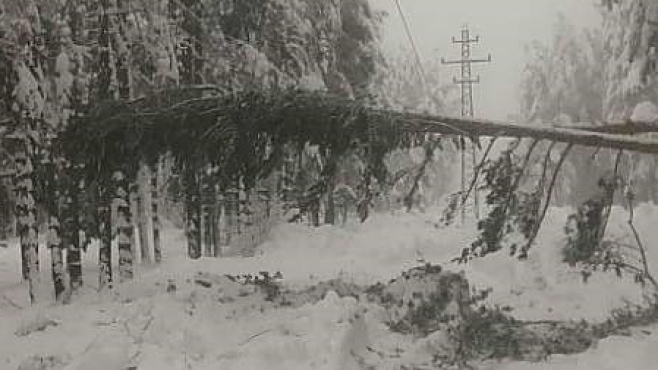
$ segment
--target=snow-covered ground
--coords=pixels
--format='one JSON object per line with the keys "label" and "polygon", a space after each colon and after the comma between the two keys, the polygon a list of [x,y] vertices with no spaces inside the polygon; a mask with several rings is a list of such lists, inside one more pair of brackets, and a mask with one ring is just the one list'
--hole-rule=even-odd
{"label": "snow-covered ground", "polygon": [[[220,275],[281,271],[286,287],[300,288],[338,277],[364,284],[388,281],[423,260],[441,264],[448,269],[465,272],[472,284],[482,288],[493,287],[490,302],[513,307],[513,316],[524,319],[584,319],[599,321],[609,316],[611,310],[630,302],[642,302],[641,289],[630,279],[619,279],[613,274],[594,274],[585,285],[581,275],[560,262],[564,223],[569,210],[553,209],[527,262],[518,262],[503,252],[465,265],[450,263],[474,238],[474,223],[443,228],[434,225],[438,212],[377,214],[364,224],[351,223],[343,227],[310,228],[303,225],[279,225],[253,258],[230,258],[187,260],[183,234],[171,226],[164,231],[164,262],[158,267],[138,267],[135,281],[117,285],[113,292],[102,295],[96,292],[97,279],[95,247],[85,255],[85,287],[68,306],[42,305],[30,308],[27,302],[27,287],[20,280],[19,252],[16,244],[0,249],[0,369],[41,369],[28,363],[50,357],[55,369],[78,370],[170,369],[275,370],[315,369],[340,370],[361,369],[362,361],[381,369],[400,369],[403,363],[421,363],[432,356],[428,341],[415,341],[387,329],[375,310],[355,298],[340,298],[330,292],[323,300],[298,307],[277,307],[243,291],[246,287],[220,278],[209,288],[194,283],[197,271]],[[654,369],[658,359],[655,349],[658,341],[658,326],[635,330],[630,337],[609,337],[585,353],[569,356],[554,356],[542,363],[508,362],[482,364],[483,369],[519,370],[524,369]],[[650,252],[650,261],[658,267],[655,225],[658,208],[642,205],[636,211],[636,223]],[[610,231],[619,236],[627,234],[624,210],[615,210]],[[42,276],[45,290],[50,288],[48,255],[42,252]],[[396,357],[383,357],[380,353],[402,353]],[[31,332],[39,323],[45,330]]]}

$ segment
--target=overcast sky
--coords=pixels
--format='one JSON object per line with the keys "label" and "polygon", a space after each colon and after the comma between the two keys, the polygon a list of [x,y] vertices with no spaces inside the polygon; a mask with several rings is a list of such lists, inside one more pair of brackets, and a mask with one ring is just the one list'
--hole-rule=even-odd
{"label": "overcast sky", "polygon": [[[459,46],[451,43],[452,37],[459,38],[462,25],[468,24],[472,35],[480,35],[480,43],[473,46],[473,58],[485,58],[488,53],[492,54],[492,63],[475,65],[473,71],[481,76],[481,83],[475,87],[475,115],[495,119],[503,119],[518,112],[518,85],[526,57],[524,46],[534,40],[549,42],[557,15],[561,11],[573,24],[588,27],[598,26],[602,20],[594,5],[599,0],[399,0],[409,23],[416,44],[423,59],[435,59],[438,64],[441,56],[450,59],[459,58]],[[398,53],[401,46],[409,46],[394,0],[370,0],[376,8],[389,12],[383,31],[384,50],[388,53]],[[441,80],[447,82],[459,73],[458,65],[441,67]]]}

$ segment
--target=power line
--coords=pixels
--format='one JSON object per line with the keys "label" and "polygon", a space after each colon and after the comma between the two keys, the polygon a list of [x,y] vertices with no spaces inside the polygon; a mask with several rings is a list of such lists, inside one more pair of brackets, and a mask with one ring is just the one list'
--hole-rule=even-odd
{"label": "power line", "polygon": [[403,11],[399,0],[394,0],[396,6],[404,27],[406,35],[414,53],[419,74],[422,82],[427,94],[431,96],[429,87],[426,81],[426,74],[424,68],[422,64],[420,55],[414,41],[410,28],[409,24]]}

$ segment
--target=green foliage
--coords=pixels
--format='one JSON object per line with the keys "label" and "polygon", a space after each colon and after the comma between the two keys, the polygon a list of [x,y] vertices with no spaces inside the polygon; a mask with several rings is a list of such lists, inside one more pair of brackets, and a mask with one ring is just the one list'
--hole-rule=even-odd
{"label": "green foliage", "polygon": [[278,298],[279,298],[282,292],[281,280],[283,279],[283,275],[279,272],[272,274],[266,271],[263,271],[257,274],[245,274],[237,276],[227,274],[225,276],[234,282],[238,282],[245,285],[252,285],[257,287],[264,295],[266,301],[273,301]]}
{"label": "green foliage", "polygon": [[483,256],[501,249],[501,242],[505,234],[512,232],[512,226],[509,222],[508,217],[510,210],[513,212],[515,207],[518,203],[515,195],[515,180],[522,170],[514,161],[513,152],[509,150],[501,154],[498,159],[488,161],[482,170],[485,184],[483,187],[488,190],[484,203],[491,207],[487,217],[479,221],[477,226],[479,233],[478,238],[472,243],[470,253],[479,256]]}
{"label": "green foliage", "polygon": [[441,266],[428,263],[403,272],[401,276],[391,281],[385,286],[375,285],[368,289],[371,298],[386,307],[393,313],[389,325],[392,330],[415,335],[425,336],[438,330],[443,330],[454,322],[461,320],[470,303],[468,283],[465,277],[460,274],[442,270]]}
{"label": "green foliage", "polygon": [[569,215],[565,231],[567,238],[567,244],[563,249],[563,261],[572,266],[580,262],[588,261],[593,257],[599,246],[599,232],[602,222],[605,205],[600,199],[590,199],[580,206],[575,214]]}
{"label": "green foliage", "polygon": [[600,192],[579,206],[576,213],[569,215],[564,230],[567,237],[566,244],[562,250],[563,261],[572,266],[577,264],[602,265],[606,268],[613,262],[613,254],[610,247],[613,245],[608,242],[604,243],[603,239],[607,221],[607,215],[610,211],[615,190],[619,188],[622,182],[620,178],[602,178],[598,183]]}
{"label": "green foliage", "polygon": [[456,217],[456,214],[459,210],[459,206],[461,202],[461,198],[462,198],[460,193],[457,193],[449,195],[447,205],[443,211],[441,217],[439,221],[439,225],[447,226],[453,223]]}
{"label": "green foliage", "polygon": [[523,345],[522,339],[518,334],[518,321],[509,315],[509,308],[502,308],[498,306],[490,307],[482,305],[470,315],[461,330],[458,340],[463,344],[462,355],[468,358],[493,358],[497,359],[506,358],[516,358],[520,357]]}
{"label": "green foliage", "polygon": [[[486,191],[485,203],[489,211],[485,217],[477,222],[478,236],[469,248],[464,248],[461,255],[453,260],[464,264],[475,257],[482,257],[500,251],[505,245],[509,237],[518,234],[524,240],[529,240],[538,226],[540,214],[541,198],[545,191],[543,181],[538,184],[534,191],[530,193],[520,190],[519,187],[528,158],[535,145],[530,148],[525,160],[520,160],[514,153],[519,145],[518,140],[495,159],[491,159],[484,163],[481,171],[484,175],[484,184],[480,187]],[[517,255],[521,258],[526,257],[528,244],[518,245],[519,240],[509,241],[510,255]]]}
{"label": "green foliage", "polygon": [[[167,109],[145,107],[135,103],[106,102],[90,111],[83,117],[74,120],[61,136],[58,142],[64,152],[75,162],[84,162],[88,171],[85,177],[92,182],[113,166],[122,163],[136,163],[135,158],[153,160],[160,155],[170,154],[180,166],[194,162],[218,165],[220,170],[220,186],[225,186],[240,177],[251,187],[257,179],[266,177],[281,163],[283,148],[290,144],[294,147],[307,144],[320,146],[320,152],[326,151],[337,158],[350,150],[353,143],[374,143],[368,157],[376,177],[383,177],[383,156],[393,148],[402,145],[402,134],[397,117],[384,116],[357,101],[317,92],[311,93],[292,90],[283,92],[247,92],[233,95],[186,100]],[[125,169],[130,176],[135,176],[137,165]],[[368,129],[376,121],[379,126],[376,131]],[[331,176],[331,166],[326,166],[325,173]]]}

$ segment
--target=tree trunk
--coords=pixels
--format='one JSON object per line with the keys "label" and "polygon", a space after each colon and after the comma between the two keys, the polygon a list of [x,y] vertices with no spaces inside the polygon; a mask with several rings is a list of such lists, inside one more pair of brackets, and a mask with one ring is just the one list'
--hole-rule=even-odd
{"label": "tree trunk", "polygon": [[130,201],[129,182],[125,175],[122,171],[114,171],[113,178],[115,194],[113,203],[116,208],[116,215],[117,219],[116,224],[118,249],[119,259],[118,263],[120,281],[133,280],[133,230]]}
{"label": "tree trunk", "polygon": [[137,226],[139,243],[140,247],[141,261],[144,264],[149,264],[151,261],[151,256],[150,245],[148,235],[148,213],[147,209],[148,197],[148,188],[150,184],[150,173],[148,166],[143,165],[137,180],[138,193],[137,202]]}
{"label": "tree trunk", "polygon": [[47,245],[51,252],[52,275],[54,288],[56,302],[62,302],[66,291],[65,280],[65,274],[63,256],[62,241],[60,237],[60,225],[56,215],[50,214],[49,227],[47,239]]}
{"label": "tree trunk", "polygon": [[653,204],[658,204],[658,193],[656,192],[658,189],[658,184],[655,183],[658,181],[658,157],[654,156],[651,156],[651,172],[649,173],[650,179],[649,183],[651,195],[650,194],[650,199]]}
{"label": "tree trunk", "polygon": [[309,210],[311,220],[311,224],[315,227],[319,227],[320,225],[320,200],[319,198],[317,199],[313,199],[310,201]]}
{"label": "tree trunk", "polygon": [[67,269],[69,274],[69,283],[71,293],[76,292],[83,283],[82,271],[80,229],[81,231],[80,218],[81,213],[80,206],[80,183],[76,175],[74,174],[65,188],[69,192],[65,198],[64,209],[64,233],[67,251],[66,258]]}
{"label": "tree trunk", "polygon": [[329,178],[327,188],[327,196],[325,214],[325,224],[331,224],[331,225],[335,224],[335,206],[333,194],[335,187],[334,180]]}
{"label": "tree trunk", "polygon": [[199,259],[202,255],[201,243],[200,212],[199,186],[196,171],[188,167],[185,171],[185,185],[186,207],[186,231],[188,246],[188,256],[193,259]]}
{"label": "tree trunk", "polygon": [[162,254],[160,236],[160,228],[159,211],[158,202],[159,198],[158,183],[158,178],[159,166],[156,166],[155,170],[151,174],[151,213],[152,217],[153,239],[153,249],[154,259],[155,263],[160,263],[162,258]]}
{"label": "tree trunk", "polygon": [[47,204],[48,224],[48,231],[46,237],[46,247],[50,250],[52,277],[54,287],[55,299],[58,302],[62,302],[66,291],[65,278],[65,273],[63,257],[63,245],[61,237],[60,222],[60,195],[61,193],[57,190],[60,184],[59,181],[61,177],[57,173],[54,157],[51,153],[48,157],[46,166],[47,176],[46,180],[47,182],[45,195]]}
{"label": "tree trunk", "polygon": [[210,205],[204,204],[202,207],[202,215],[201,220],[203,235],[204,255],[207,257],[213,257],[213,248],[211,240],[211,224]]}
{"label": "tree trunk", "polygon": [[215,189],[214,194],[214,201],[211,207],[211,227],[210,231],[211,235],[211,241],[213,248],[212,253],[212,257],[219,257],[219,235],[218,231],[219,229],[219,221],[220,216],[217,199],[217,192]]}
{"label": "tree trunk", "polygon": [[[647,125],[636,123],[625,125],[614,125],[610,128],[605,129],[589,128],[565,128],[548,125],[523,125],[491,120],[431,115],[415,113],[376,110],[372,112],[371,120],[381,116],[386,120],[395,119],[400,130],[424,133],[439,133],[447,135],[463,135],[475,137],[483,136],[521,138],[531,138],[598,148],[620,149],[635,152],[657,154],[658,150],[658,141],[645,138],[626,136],[633,133],[648,132]],[[658,131],[654,127],[651,132]]]}
{"label": "tree trunk", "polygon": [[27,279],[29,284],[29,295],[31,304],[37,301],[36,292],[39,280],[38,239],[37,208],[35,196],[35,176],[32,159],[28,153],[32,152],[29,138],[25,137],[21,144],[22,149],[15,157],[16,168],[15,181],[15,190],[17,194],[16,205],[16,210],[17,226],[21,249],[23,273],[23,277]]}
{"label": "tree trunk", "polygon": [[335,187],[335,177],[338,163],[338,159],[332,151],[327,149],[323,156],[325,158],[324,163],[325,164],[321,174],[326,185],[325,194],[327,197],[325,212],[325,224],[335,224],[335,206],[333,194]]}
{"label": "tree trunk", "polygon": [[205,256],[209,257],[213,257],[215,253],[215,246],[213,240],[213,232],[214,222],[212,213],[213,211],[213,203],[215,198],[214,187],[211,174],[205,174],[202,178],[202,225],[205,250]]}
{"label": "tree trunk", "polygon": [[361,192],[362,192],[361,198],[357,204],[357,212],[362,223],[366,221],[369,216],[370,210],[370,206],[372,202],[374,196],[372,190],[372,172],[370,168],[367,168],[363,175]]}
{"label": "tree trunk", "polygon": [[109,184],[102,184],[100,200],[101,204],[98,211],[100,234],[99,259],[99,290],[110,289],[112,288],[113,275],[112,272],[112,250],[111,246],[112,242],[112,223],[111,200],[111,192]]}

